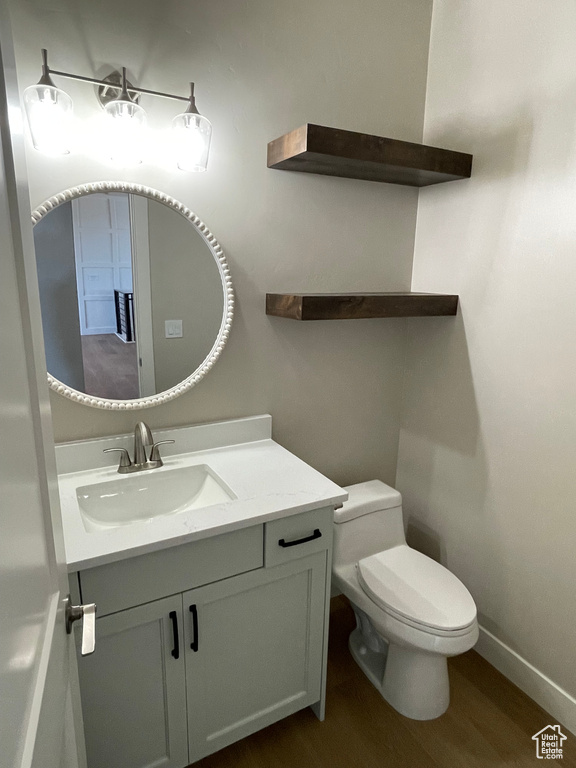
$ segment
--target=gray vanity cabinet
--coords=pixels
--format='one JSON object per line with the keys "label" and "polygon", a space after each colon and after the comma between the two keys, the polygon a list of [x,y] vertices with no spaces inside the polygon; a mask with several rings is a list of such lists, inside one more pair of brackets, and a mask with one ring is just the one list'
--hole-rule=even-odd
{"label": "gray vanity cabinet", "polygon": [[263,569],[184,593],[186,668],[190,762],[195,761],[320,699],[321,695],[325,589],[326,552],[322,552],[270,569]]}
{"label": "gray vanity cabinet", "polygon": [[149,603],[100,618],[97,623],[97,653],[80,659],[79,670],[88,765],[92,768],[182,768],[188,763],[184,655],[174,658],[174,640],[172,616],[181,614],[181,595]]}
{"label": "gray vanity cabinet", "polygon": [[325,508],[80,572],[77,582],[83,602],[97,602],[96,649],[92,656],[79,657],[80,684],[89,768],[182,768],[308,705],[323,719],[333,509]]}

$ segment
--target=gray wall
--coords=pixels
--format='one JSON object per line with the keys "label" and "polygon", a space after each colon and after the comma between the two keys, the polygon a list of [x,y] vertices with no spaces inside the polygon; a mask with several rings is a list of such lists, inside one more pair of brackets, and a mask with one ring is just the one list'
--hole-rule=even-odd
{"label": "gray wall", "polygon": [[48,369],[53,376],[73,388],[84,391],[84,375],[78,306],[74,244],[71,203],[69,202],[54,209],[34,227],[34,236],[46,359]]}
{"label": "gray wall", "polygon": [[[224,299],[222,282],[216,262],[209,247],[191,223],[176,211],[156,201],[148,201],[148,210],[154,359],[156,391],[161,392],[179,383],[202,364],[212,348],[221,326]],[[165,338],[165,320],[182,320],[183,338]],[[165,268],[168,261],[170,268]]]}
{"label": "gray wall", "polygon": [[266,166],[266,143],[307,121],[415,141],[422,139],[431,0],[366,0],[353,6],[343,0],[214,2],[118,2],[11,0],[19,80],[22,87],[39,80],[41,47],[48,47],[53,67],[94,76],[124,64],[141,87],[186,93],[189,80],[195,80],[198,107],[215,125],[209,172],[192,175],[176,171],[160,156],[171,147],[165,128],[179,107],[161,99],[142,98],[158,140],[158,158],[131,171],[116,171],[95,156],[98,144],[89,122],[96,108],[92,86],[67,81],[61,83],[73,97],[85,144],[76,154],[51,160],[29,148],[28,161],[33,207],[57,191],[81,183],[112,178],[127,179],[163,190],[194,210],[218,238],[230,262],[238,302],[230,340],[216,366],[196,388],[169,404],[135,414],[101,412],[52,395],[56,440],[124,432],[142,415],[155,428],[267,412],[273,414],[275,439],[341,484],[376,477],[395,480],[406,322],[401,320],[364,320],[300,324],[265,316],[265,291],[318,291],[407,290],[410,286],[418,191],[391,185],[268,170]]}
{"label": "gray wall", "polygon": [[477,602],[483,628],[480,648],[576,733],[576,671],[574,652],[576,561],[576,367],[574,349],[576,333],[576,235],[575,50],[576,6],[573,2],[500,3],[495,0],[436,0],[434,8],[424,140],[474,153],[472,179],[421,193],[412,289],[460,293],[461,312],[455,323],[440,319],[412,328],[399,454],[398,481],[415,541],[430,548],[469,586]]}

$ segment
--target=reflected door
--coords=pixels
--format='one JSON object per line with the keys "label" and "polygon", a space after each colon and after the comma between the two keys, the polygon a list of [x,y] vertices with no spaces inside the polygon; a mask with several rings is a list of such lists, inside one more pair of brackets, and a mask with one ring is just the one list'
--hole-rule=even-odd
{"label": "reflected door", "polygon": [[81,334],[86,335],[115,333],[117,329],[114,296],[114,290],[129,292],[133,291],[129,201],[127,194],[90,194],[73,200],[72,205],[78,301]]}

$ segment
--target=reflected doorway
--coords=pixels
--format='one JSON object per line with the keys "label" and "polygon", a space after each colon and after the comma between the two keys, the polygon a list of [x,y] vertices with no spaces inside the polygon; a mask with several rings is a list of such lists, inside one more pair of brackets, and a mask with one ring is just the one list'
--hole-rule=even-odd
{"label": "reflected doorway", "polygon": [[[61,205],[34,227],[36,248],[44,257],[37,261],[48,371],[58,379],[89,395],[110,399],[135,399],[155,393],[153,365],[143,369],[141,348],[152,344],[151,318],[138,318],[137,306],[149,306],[150,280],[147,207],[139,205],[133,196],[120,193],[101,193],[81,197]],[[143,298],[138,300],[138,289]],[[137,274],[133,268],[138,263]]]}

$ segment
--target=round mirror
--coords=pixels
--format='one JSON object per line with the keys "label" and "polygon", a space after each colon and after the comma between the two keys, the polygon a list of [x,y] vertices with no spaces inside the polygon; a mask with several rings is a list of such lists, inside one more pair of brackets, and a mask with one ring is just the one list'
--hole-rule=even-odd
{"label": "round mirror", "polygon": [[181,203],[150,188],[119,182],[104,182],[75,187],[45,201],[32,215],[48,377],[52,389],[78,402],[105,409],[138,409],[166,402],[193,387],[208,371],[219,356],[228,337],[233,313],[233,294],[230,274],[222,249],[205,225]]}

